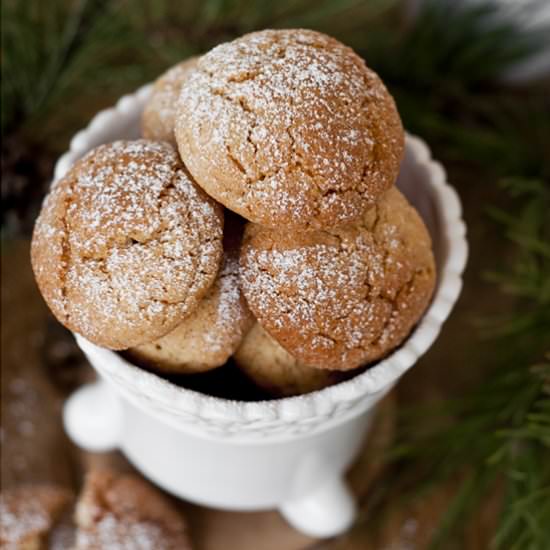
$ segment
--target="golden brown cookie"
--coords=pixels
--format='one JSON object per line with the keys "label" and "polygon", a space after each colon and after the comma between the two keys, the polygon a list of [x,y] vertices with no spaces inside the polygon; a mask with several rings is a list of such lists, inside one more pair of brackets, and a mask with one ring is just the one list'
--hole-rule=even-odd
{"label": "golden brown cookie", "polygon": [[155,81],[150,97],[144,109],[141,122],[142,126],[142,134],[144,138],[160,141],[166,141],[175,145],[174,129],[177,103],[182,87],[197,62],[198,57],[192,57],[170,68]]}
{"label": "golden brown cookie", "polygon": [[238,255],[238,248],[226,251],[222,267],[214,284],[193,313],[169,334],[158,340],[130,349],[128,355],[139,363],[166,372],[190,373],[205,371],[223,365],[234,352],[253,323],[253,317],[240,290]]}
{"label": "golden brown cookie", "polygon": [[243,292],[253,313],[266,330],[301,363],[321,368],[347,370],[381,358],[401,343],[421,316],[428,304],[435,284],[435,267],[429,234],[418,214],[397,189],[393,188],[358,222],[337,229],[292,234],[285,231],[274,231],[251,223],[247,227],[241,252],[241,279]]}
{"label": "golden brown cookie", "polygon": [[359,219],[396,180],[404,148],[403,130],[394,101],[377,75],[350,49],[331,37],[309,30],[267,30],[250,34],[215,48],[200,58],[180,95],[175,133],[180,155],[198,183],[213,197],[227,207],[255,223],[274,228],[285,226],[304,229],[324,229]]}
{"label": "golden brown cookie", "polygon": [[37,485],[35,486],[23,486],[8,490],[0,494],[0,547],[6,550],[40,550],[46,542],[51,531],[71,501],[71,494],[66,490],[52,485]]}
{"label": "golden brown cookie", "polygon": [[173,148],[167,143],[138,140],[116,142],[96,148],[75,164],[65,177],[55,183],[45,200],[34,230],[31,253],[33,270],[43,296],[57,319],[69,329],[104,347],[123,349],[156,339],[170,332],[191,312],[206,293],[217,275],[222,255],[223,214],[220,207],[195,185]]}
{"label": "golden brown cookie", "polygon": [[127,550],[149,549],[154,550],[189,550],[191,547],[183,517],[176,511],[167,499],[145,481],[133,475],[117,475],[109,471],[92,471],[87,475],[84,488],[77,504],[76,513],[77,532],[75,550],[89,550],[123,548]]}
{"label": "golden brown cookie", "polygon": [[340,381],[341,373],[302,365],[264,330],[259,323],[255,323],[234,355],[234,359],[241,370],[257,385],[275,397],[283,397],[303,394],[321,389]]}

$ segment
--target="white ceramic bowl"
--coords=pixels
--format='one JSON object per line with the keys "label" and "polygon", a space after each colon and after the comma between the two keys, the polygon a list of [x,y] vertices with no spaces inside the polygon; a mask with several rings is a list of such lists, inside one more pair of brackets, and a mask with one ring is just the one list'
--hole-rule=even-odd
{"label": "white ceramic bowl", "polygon": [[[313,536],[331,536],[345,530],[354,519],[354,502],[341,477],[360,449],[375,405],[433,343],[459,295],[467,253],[464,224],[458,195],[446,182],[444,169],[431,158],[427,146],[418,138],[407,135],[405,156],[398,182],[399,187],[420,212],[432,235],[438,271],[438,284],[432,302],[421,321],[403,345],[391,355],[355,378],[320,391],[300,396],[261,402],[239,402],[212,397],[179,387],[131,364],[115,352],[101,348],[76,335],[76,340],[100,376],[97,383],[79,389],[67,402],[64,413],[66,431],[77,444],[90,450],[121,449],[132,463],[147,477],[171,493],[194,502],[227,509],[252,510],[277,507],[293,526]],[[139,136],[139,117],[151,88],[147,85],[132,95],[121,98],[115,107],[99,113],[86,129],[75,135],[68,152],[59,159],[55,172],[56,179],[63,176],[75,161],[95,146],[117,139],[131,139]]]}

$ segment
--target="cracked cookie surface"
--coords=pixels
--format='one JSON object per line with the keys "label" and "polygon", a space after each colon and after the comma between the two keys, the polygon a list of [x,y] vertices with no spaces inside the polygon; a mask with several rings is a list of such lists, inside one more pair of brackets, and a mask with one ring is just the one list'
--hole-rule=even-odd
{"label": "cracked cookie surface", "polygon": [[159,338],[174,329],[197,305],[216,278],[222,254],[223,214],[221,208],[196,185],[169,144],[144,140],[116,142],[96,148],[75,164],[63,178],[55,182],[45,200],[34,230],[31,251],[32,265],[38,285],[49,307],[60,322],[96,344],[113,349],[123,349]]}
{"label": "cracked cookie surface", "polygon": [[176,112],[176,106],[181,90],[189,75],[196,65],[198,58],[192,57],[170,68],[155,81],[150,97],[144,108],[141,121],[142,133],[144,138],[160,141],[166,141],[176,146],[174,131]]}
{"label": "cracked cookie surface", "polygon": [[329,230],[293,234],[269,229],[253,224],[247,226],[240,257],[242,288],[250,308],[265,329],[290,353],[305,365],[338,370],[348,370],[381,358],[401,343],[421,316],[428,304],[435,285],[435,266],[429,234],[418,214],[397,189],[391,188],[374,207],[365,214],[360,222]]}
{"label": "cracked cookie surface", "polygon": [[341,373],[305,366],[300,363],[262,328],[259,323],[255,323],[244,339],[234,355],[235,360],[240,370],[258,386],[275,397],[286,397],[316,391],[338,382],[342,379]]}
{"label": "cracked cookie surface", "polygon": [[224,259],[216,280],[206,295],[201,301],[194,312],[171,332],[158,340],[128,350],[128,355],[139,363],[164,372],[190,373],[206,371],[223,365],[238,347],[244,336],[252,326],[254,319],[241,292],[238,258],[242,229],[226,221],[224,240]]}
{"label": "cracked cookie surface", "polygon": [[182,90],[178,106],[175,134],[181,157],[199,184],[218,201],[249,220],[268,227],[286,226],[290,228],[321,229],[357,220],[396,180],[404,147],[403,129],[393,100],[381,81],[350,48],[320,32],[297,30],[270,30],[253,33],[217,47],[201,57]]}

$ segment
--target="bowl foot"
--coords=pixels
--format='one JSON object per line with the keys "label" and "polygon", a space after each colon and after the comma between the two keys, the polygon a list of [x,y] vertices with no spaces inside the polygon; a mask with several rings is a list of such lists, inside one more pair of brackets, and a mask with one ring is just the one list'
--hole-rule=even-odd
{"label": "bowl foot", "polygon": [[285,503],[280,507],[280,511],[284,518],[296,529],[310,536],[323,538],[335,536],[347,530],[354,521],[356,514],[355,500],[345,482],[340,478],[335,478],[326,482],[318,489],[303,498]]}
{"label": "bowl foot", "polygon": [[91,452],[105,452],[117,448],[121,426],[121,416],[118,401],[104,381],[99,380],[93,383],[87,384],[74,392],[66,402],[63,409],[63,421],[66,433],[75,444],[84,449]]}

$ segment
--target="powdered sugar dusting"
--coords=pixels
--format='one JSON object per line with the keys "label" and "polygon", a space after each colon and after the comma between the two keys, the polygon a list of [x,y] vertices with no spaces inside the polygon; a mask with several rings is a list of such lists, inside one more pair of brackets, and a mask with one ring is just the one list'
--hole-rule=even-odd
{"label": "powdered sugar dusting", "polygon": [[95,550],[99,549],[120,550],[175,550],[179,548],[168,540],[161,526],[151,522],[129,523],[119,520],[112,514],[105,514],[100,520],[95,523],[93,531],[78,530],[77,534],[75,550]]}
{"label": "powdered sugar dusting", "polygon": [[161,370],[171,370],[181,372],[193,372],[207,370],[224,364],[240,343],[246,331],[252,323],[252,316],[241,293],[238,258],[235,249],[226,250],[222,267],[214,284],[194,312],[169,334],[157,340],[130,350],[130,355]]}
{"label": "powdered sugar dusting", "polygon": [[46,511],[39,505],[31,506],[20,514],[15,513],[6,506],[3,499],[0,499],[0,513],[2,529],[1,541],[9,541],[14,542],[23,540],[31,534],[38,536],[42,533],[46,533],[50,526],[50,519]]}
{"label": "powdered sugar dusting", "polygon": [[[232,255],[226,257],[224,264],[219,276],[217,295],[217,305],[214,323],[209,326],[203,335],[205,346],[214,353],[218,353],[228,346],[228,340],[233,340],[231,346],[232,352],[242,337],[242,328],[243,320],[249,317],[248,309],[241,295],[239,276],[238,258]],[[236,336],[232,338],[227,337],[232,334]]]}
{"label": "powdered sugar dusting", "polygon": [[51,486],[26,486],[0,493],[0,539],[3,548],[24,548],[26,543],[31,547],[33,540],[41,540],[50,530],[69,499],[67,492],[62,489]]}
{"label": "powdered sugar dusting", "polygon": [[145,138],[169,142],[175,144],[174,130],[175,122],[177,101],[182,87],[196,64],[198,58],[190,58],[172,67],[157,79],[155,83],[150,97],[144,109],[142,117],[142,133]]}
{"label": "powdered sugar dusting", "polygon": [[[380,293],[369,288],[369,280],[382,286],[383,272],[381,265],[381,255],[368,235],[359,234],[356,241],[351,243],[348,251],[333,244],[319,244],[287,250],[251,250],[247,253],[243,278],[246,295],[258,318],[270,317],[274,328],[278,331],[292,326],[307,346],[320,351],[335,348],[338,341],[344,341],[347,348],[355,348],[362,340],[375,338],[381,329],[388,306],[379,300]],[[369,265],[364,264],[366,257],[370,258]]]}
{"label": "powdered sugar dusting", "polygon": [[[128,347],[136,342],[153,339],[173,328],[200,299],[215,278],[222,250],[222,215],[219,207],[194,185],[170,145],[143,140],[131,142],[117,142],[97,148],[85,157],[58,183],[37,222],[33,246],[41,251],[34,263],[39,286],[53,289],[44,295],[60,321],[95,342],[117,349]],[[46,248],[50,236],[56,236],[56,247]],[[57,271],[59,275],[52,286],[50,276]]]}
{"label": "powdered sugar dusting", "polygon": [[256,227],[248,227],[247,240],[241,255],[243,290],[251,308],[264,327],[291,353],[302,363],[322,367],[348,369],[377,358],[406,335],[425,307],[433,288],[433,259],[428,235],[420,219],[398,191],[392,189],[369,214],[362,223],[335,230],[311,233],[289,238],[284,234]]}
{"label": "powdered sugar dusting", "polygon": [[294,30],[290,31],[261,31],[217,47],[200,59],[197,67],[182,90],[176,123],[176,137],[180,153],[197,180],[209,193],[227,206],[253,221],[272,226],[282,222],[293,225],[318,227],[329,226],[359,217],[395,179],[403,148],[402,129],[392,100],[381,82],[352,51],[333,39],[314,31]]}

